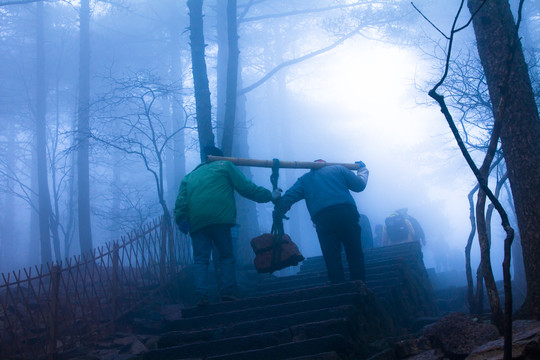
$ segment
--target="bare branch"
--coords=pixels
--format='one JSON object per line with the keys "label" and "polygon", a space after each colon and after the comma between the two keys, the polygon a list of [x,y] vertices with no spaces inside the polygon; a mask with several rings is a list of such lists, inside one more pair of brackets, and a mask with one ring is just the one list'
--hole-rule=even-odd
{"label": "bare branch", "polygon": [[483,0],[482,4],[480,4],[479,8],[472,14],[468,21],[465,25],[461,27],[456,29],[455,31],[458,32],[468,27],[471,23],[476,14],[477,14],[487,1],[488,0]]}
{"label": "bare branch", "polygon": [[250,22],[263,20],[270,19],[281,18],[293,16],[310,14],[330,11],[332,10],[345,9],[359,6],[368,4],[371,5],[378,3],[381,4],[385,2],[371,2],[373,1],[363,2],[360,1],[352,4],[338,5],[325,7],[321,8],[311,9],[306,9],[287,12],[256,16],[249,18],[244,18],[241,22]]}
{"label": "bare branch", "polygon": [[59,0],[50,1],[52,0],[14,0],[12,1],[2,1],[0,2],[0,6],[19,5],[23,4],[27,4],[39,2],[55,2]]}
{"label": "bare branch", "polygon": [[434,24],[417,8],[413,2],[411,2],[411,4],[416,11],[429,23],[444,37],[447,39],[449,39],[450,38]]}
{"label": "bare branch", "polygon": [[239,90],[238,95],[242,95],[247,93],[253,90],[261,85],[281,70],[285,68],[296,64],[317,56],[327,52],[335,48],[344,42],[348,39],[352,37],[360,31],[361,27],[357,27],[352,31],[336,41],[332,44],[328,46],[318,50],[312,52],[298,58],[292,59],[284,62],[280,64],[271,70],[260,79],[251,85],[248,86],[243,89]]}

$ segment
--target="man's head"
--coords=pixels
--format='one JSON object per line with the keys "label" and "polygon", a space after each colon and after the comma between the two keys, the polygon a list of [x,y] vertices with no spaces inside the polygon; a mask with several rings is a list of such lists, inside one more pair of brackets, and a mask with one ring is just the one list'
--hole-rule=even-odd
{"label": "man's head", "polygon": [[205,158],[208,156],[223,156],[223,152],[218,148],[214,146],[207,146],[203,148],[203,153]]}

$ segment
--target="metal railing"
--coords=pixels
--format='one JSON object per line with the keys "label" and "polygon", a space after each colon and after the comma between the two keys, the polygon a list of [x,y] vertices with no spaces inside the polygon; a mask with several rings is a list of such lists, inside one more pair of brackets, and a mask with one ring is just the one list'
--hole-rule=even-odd
{"label": "metal railing", "polygon": [[191,247],[188,236],[175,232],[175,241],[166,241],[164,220],[159,219],[137,231],[97,249],[86,256],[75,256],[65,262],[47,264],[1,274],[0,287],[0,359],[22,359],[55,358],[58,353],[92,339],[97,339],[114,331],[115,321],[139,305],[145,300],[163,290],[166,284],[174,279],[176,273],[192,261]]}

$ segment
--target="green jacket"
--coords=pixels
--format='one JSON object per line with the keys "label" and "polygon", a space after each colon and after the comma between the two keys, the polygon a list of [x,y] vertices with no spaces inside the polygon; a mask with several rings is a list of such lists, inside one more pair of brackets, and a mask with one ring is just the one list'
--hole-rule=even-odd
{"label": "green jacket", "polygon": [[246,178],[234,164],[228,161],[216,161],[201,164],[197,167],[182,180],[175,205],[174,215],[177,224],[187,220],[190,224],[190,231],[194,232],[206,226],[217,224],[229,224],[234,225],[236,221],[236,208],[234,196],[235,189],[242,196],[260,203],[272,201],[272,195],[270,191],[253,183]]}

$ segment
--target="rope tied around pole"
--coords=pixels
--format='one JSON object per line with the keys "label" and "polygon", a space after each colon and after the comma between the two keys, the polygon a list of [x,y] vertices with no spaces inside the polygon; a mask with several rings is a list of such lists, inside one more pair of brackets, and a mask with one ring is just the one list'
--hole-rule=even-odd
{"label": "rope tied around pole", "polygon": [[[281,259],[281,244],[284,232],[283,220],[284,216],[277,208],[279,207],[279,201],[274,205],[273,216],[273,221],[271,233],[273,236],[273,243],[272,264],[273,268]],[[279,159],[273,158],[272,173],[270,177],[270,180],[272,184],[273,190],[278,189],[279,169]]]}
{"label": "rope tied around pole", "polygon": [[273,188],[273,190],[276,190],[278,187],[279,171],[279,167],[280,163],[279,159],[275,158],[273,159],[272,172],[270,178]]}

